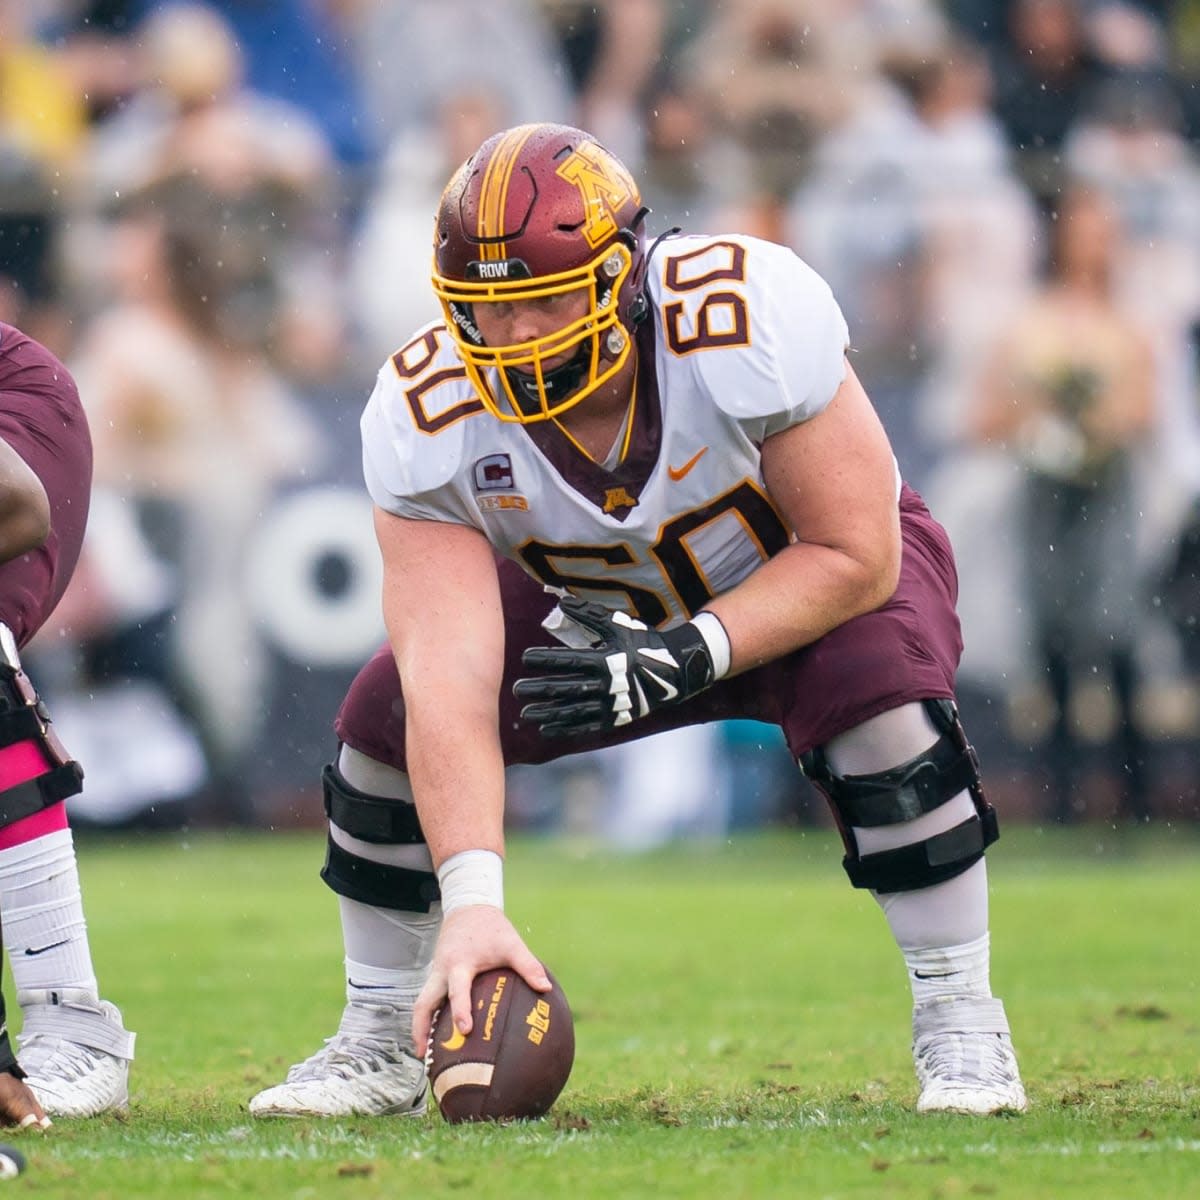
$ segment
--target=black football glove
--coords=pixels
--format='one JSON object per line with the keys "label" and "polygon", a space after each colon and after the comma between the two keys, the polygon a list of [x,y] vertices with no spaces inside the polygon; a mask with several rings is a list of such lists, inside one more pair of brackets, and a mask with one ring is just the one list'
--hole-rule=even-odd
{"label": "black football glove", "polygon": [[521,710],[521,718],[537,724],[545,737],[579,736],[619,728],[663,706],[680,702],[711,686],[715,678],[713,659],[699,631],[691,622],[661,633],[629,615],[568,595],[559,600],[560,610],[599,640],[590,648],[534,647],[523,651],[523,666],[540,674],[515,681],[512,692],[520,701],[528,701]]}

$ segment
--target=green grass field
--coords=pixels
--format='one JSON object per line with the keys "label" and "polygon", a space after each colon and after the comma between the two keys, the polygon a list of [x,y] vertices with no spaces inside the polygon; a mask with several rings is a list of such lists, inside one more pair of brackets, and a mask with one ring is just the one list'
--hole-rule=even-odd
{"label": "green grass field", "polygon": [[94,954],[104,989],[139,1035],[130,1118],[58,1124],[45,1136],[13,1135],[31,1161],[11,1194],[91,1200],[184,1197],[613,1197],[1152,1198],[1200,1196],[1200,830],[1131,832],[1009,830],[991,853],[995,991],[1006,1000],[1033,1108],[1022,1118],[918,1117],[908,1040],[909,1004],[903,968],[872,900],[846,884],[832,833],[770,834],[713,846],[683,846],[632,860],[565,842],[516,840],[510,849],[509,912],[559,977],[577,1016],[577,1061],[571,1081],[548,1119],[530,1125],[449,1127],[438,1118],[253,1123],[245,1101],[333,1032],[343,999],[335,900],[316,877],[324,848],[317,834],[79,839]]}

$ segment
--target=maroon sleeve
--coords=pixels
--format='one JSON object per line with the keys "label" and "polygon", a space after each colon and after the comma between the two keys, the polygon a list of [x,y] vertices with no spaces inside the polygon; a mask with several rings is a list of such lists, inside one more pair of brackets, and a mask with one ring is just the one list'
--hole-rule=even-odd
{"label": "maroon sleeve", "polygon": [[40,478],[51,505],[51,533],[43,546],[0,565],[0,618],[13,631],[19,645],[24,645],[47,619],[62,596],[78,559],[87,519],[92,479],[92,447],[87,423],[74,380],[63,364],[47,349],[13,327],[0,323],[0,435]]}

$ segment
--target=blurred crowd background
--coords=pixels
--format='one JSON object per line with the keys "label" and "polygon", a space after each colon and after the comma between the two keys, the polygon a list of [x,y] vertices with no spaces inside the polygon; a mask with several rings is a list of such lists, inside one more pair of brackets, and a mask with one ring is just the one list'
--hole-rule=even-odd
{"label": "blurred crowd background", "polygon": [[[96,492],[84,564],[55,622],[30,649],[29,664],[87,778],[74,819],[104,825],[317,823],[320,765],[334,752],[330,722],[348,680],[379,640],[378,563],[359,466],[357,419],[379,365],[436,311],[428,281],[433,210],[448,173],[491,131],[526,120],[559,120],[589,128],[641,178],[652,231],[749,232],[790,245],[828,279],[849,318],[856,366],[888,427],[903,471],[949,528],[959,557],[966,638],[960,701],[993,795],[1009,815],[1041,821],[1181,821],[1199,817],[1194,762],[1200,739],[1200,392],[1196,375],[1200,316],[1200,0],[205,0],[0,0],[0,316],[47,343],[76,373],[97,444]],[[516,826],[595,833],[631,846],[773,822],[827,820],[771,728],[736,721],[511,776],[510,818]]]}

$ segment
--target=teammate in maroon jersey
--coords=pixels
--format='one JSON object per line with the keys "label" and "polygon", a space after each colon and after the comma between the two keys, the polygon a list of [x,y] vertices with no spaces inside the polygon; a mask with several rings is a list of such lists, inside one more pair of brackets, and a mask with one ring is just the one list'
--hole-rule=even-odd
{"label": "teammate in maroon jersey", "polygon": [[11,326],[0,324],[0,917],[23,1021],[20,1045],[22,1071],[15,1065],[5,1032],[0,1045],[0,1068],[25,1079],[14,1099],[7,1079],[0,1088],[0,1098],[9,1093],[6,1112],[21,1119],[17,1106],[35,1096],[34,1115],[87,1116],[126,1108],[128,1069],[134,1042],[114,1005],[100,999],[89,948],[72,837],[64,801],[81,789],[82,771],[60,744],[45,706],[22,667],[19,652],[50,616],[71,578],[80,554],[88,513],[92,471],[91,438],[74,382],[64,366],[44,347]]}
{"label": "teammate in maroon jersey", "polygon": [[426,1103],[421,1055],[435,1007],[448,1002],[459,1030],[470,1030],[469,982],[482,969],[510,965],[541,991],[550,986],[541,965],[502,910],[504,768],[692,723],[745,716],[779,724],[795,757],[828,798],[842,832],[850,881],[875,893],[907,967],[913,994],[913,1046],[921,1111],[992,1112],[1026,1106],[1003,1004],[991,995],[985,850],[998,831],[953,699],[960,649],[954,557],[944,532],[900,475],[886,435],[846,357],[849,331],[828,286],[786,248],[740,235],[668,238],[647,246],[638,188],[626,169],[583,131],[533,124],[492,136],[448,183],[435,223],[433,284],[445,318],[419,331],[382,369],[362,420],[366,482],[375,504],[389,642],[360,672],[338,714],[339,758],[324,775],[330,832],[324,878],[341,900],[348,998],[338,1035],[250,1104],[254,1115],[416,1112]]}

